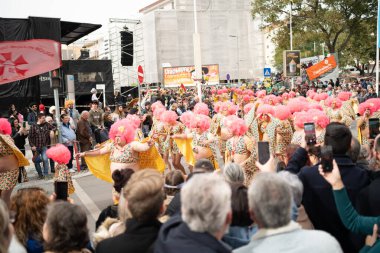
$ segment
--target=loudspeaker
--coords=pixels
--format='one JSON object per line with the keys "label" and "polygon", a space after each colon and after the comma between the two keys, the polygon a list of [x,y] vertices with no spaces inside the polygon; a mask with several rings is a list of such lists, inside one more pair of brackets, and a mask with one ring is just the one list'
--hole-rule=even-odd
{"label": "loudspeaker", "polygon": [[133,51],[134,53],[133,46],[133,33],[128,31],[122,31],[120,32],[121,38],[121,65],[124,66],[133,66]]}

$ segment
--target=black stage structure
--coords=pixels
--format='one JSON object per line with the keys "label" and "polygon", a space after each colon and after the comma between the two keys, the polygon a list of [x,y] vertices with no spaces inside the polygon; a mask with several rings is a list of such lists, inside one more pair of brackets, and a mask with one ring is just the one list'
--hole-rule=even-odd
{"label": "black stage structure", "polygon": [[[5,18],[0,18],[0,41],[16,41],[34,39],[50,39],[62,43],[60,44],[68,45],[96,30],[102,26],[98,24],[93,24],[72,22],[62,21],[58,18],[28,17],[27,19]],[[50,84],[46,88],[46,74],[6,84],[0,86],[0,111],[2,116],[6,116],[7,111],[10,104],[16,104],[17,108],[23,113],[25,113],[25,108],[32,102],[42,103],[41,98],[46,99],[53,99],[53,92],[50,88]],[[61,105],[65,96],[65,88],[63,84],[60,91]],[[65,72],[61,71],[61,78],[64,80],[63,76]],[[62,67],[66,66],[64,62]]]}

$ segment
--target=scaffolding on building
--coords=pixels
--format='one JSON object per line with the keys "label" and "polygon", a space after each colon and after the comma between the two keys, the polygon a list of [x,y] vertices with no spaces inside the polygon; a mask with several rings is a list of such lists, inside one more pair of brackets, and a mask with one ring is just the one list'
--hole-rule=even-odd
{"label": "scaffolding on building", "polygon": [[[120,90],[120,87],[129,86],[137,86],[138,82],[138,78],[137,69],[140,64],[145,70],[144,61],[144,51],[143,30],[143,26],[141,20],[110,18],[109,21],[109,37],[110,55],[112,63],[114,84],[114,90]],[[121,66],[121,38],[120,31],[125,31],[133,34],[133,66]]]}

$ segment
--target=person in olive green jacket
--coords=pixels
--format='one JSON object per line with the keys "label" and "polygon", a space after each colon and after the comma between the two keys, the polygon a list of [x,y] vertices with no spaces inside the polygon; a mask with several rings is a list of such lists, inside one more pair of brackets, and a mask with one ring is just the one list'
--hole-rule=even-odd
{"label": "person in olive green jacket", "polygon": [[334,159],[333,164],[333,168],[332,172],[324,172],[321,166],[319,167],[319,171],[322,176],[331,184],[338,212],[341,219],[344,225],[350,230],[355,233],[367,235],[365,245],[360,251],[360,253],[373,253],[380,252],[380,239],[378,239],[378,227],[380,223],[380,216],[374,217],[360,216],[356,211],[352,205],[348,197],[347,192],[342,181],[340,173],[337,165]]}

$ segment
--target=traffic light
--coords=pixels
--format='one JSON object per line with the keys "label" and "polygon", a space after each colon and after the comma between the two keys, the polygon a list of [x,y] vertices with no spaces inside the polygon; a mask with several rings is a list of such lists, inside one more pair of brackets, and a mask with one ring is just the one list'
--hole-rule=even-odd
{"label": "traffic light", "polygon": [[121,65],[124,66],[133,66],[133,33],[128,31],[122,31],[120,32],[121,38]]}

